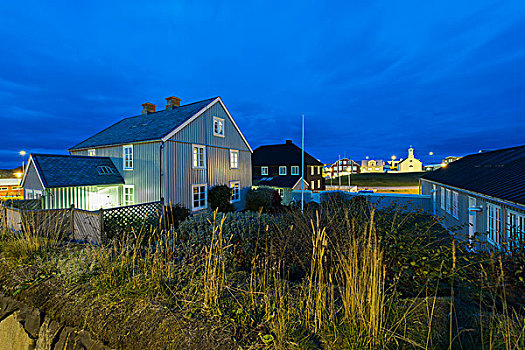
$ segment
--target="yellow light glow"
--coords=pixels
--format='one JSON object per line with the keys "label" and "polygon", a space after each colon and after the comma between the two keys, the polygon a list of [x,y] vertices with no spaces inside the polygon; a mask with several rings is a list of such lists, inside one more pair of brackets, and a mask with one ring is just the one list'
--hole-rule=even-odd
{"label": "yellow light glow", "polygon": [[395,155],[392,155],[391,159],[394,160],[397,158]]}
{"label": "yellow light glow", "polygon": [[448,165],[446,163],[442,163],[441,165],[442,167],[446,167]]}
{"label": "yellow light glow", "polygon": [[429,152],[429,155],[433,156],[431,155],[435,154],[433,152]]}
{"label": "yellow light glow", "polygon": [[15,172],[14,174],[17,178],[21,178],[23,174],[20,172]]}
{"label": "yellow light glow", "polygon": [[23,150],[22,150],[18,153],[22,156],[25,156],[26,154],[27,153]]}

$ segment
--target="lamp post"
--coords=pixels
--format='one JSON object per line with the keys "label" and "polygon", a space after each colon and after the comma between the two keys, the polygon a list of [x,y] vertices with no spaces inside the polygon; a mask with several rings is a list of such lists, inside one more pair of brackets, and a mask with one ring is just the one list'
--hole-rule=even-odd
{"label": "lamp post", "polygon": [[25,158],[26,152],[23,150],[22,149],[19,153],[19,154],[22,158],[22,173],[26,172],[25,171]]}
{"label": "lamp post", "polygon": [[394,162],[396,158],[395,154],[394,156],[393,154],[391,158],[392,159],[391,164],[391,170],[393,171],[394,166]]}
{"label": "lamp post", "polygon": [[430,151],[432,152],[429,152],[429,155],[432,156],[432,170],[434,170],[434,163],[435,165],[434,156],[434,152]]}
{"label": "lamp post", "polygon": [[304,213],[304,127],[305,123],[304,112],[302,115],[302,165],[301,184],[301,212]]}

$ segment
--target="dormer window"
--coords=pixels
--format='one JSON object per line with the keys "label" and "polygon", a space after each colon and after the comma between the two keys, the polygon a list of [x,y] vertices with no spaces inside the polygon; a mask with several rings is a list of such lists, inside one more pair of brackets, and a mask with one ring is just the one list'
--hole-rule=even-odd
{"label": "dormer window", "polygon": [[213,132],[214,136],[223,137],[224,137],[224,119],[216,117],[213,117]]}
{"label": "dormer window", "polygon": [[291,175],[299,175],[299,166],[292,166],[291,169]]}
{"label": "dormer window", "polygon": [[261,166],[261,175],[268,175],[268,168],[267,166],[263,166],[262,168]]}
{"label": "dormer window", "polygon": [[287,175],[287,171],[286,166],[279,166],[279,175]]}

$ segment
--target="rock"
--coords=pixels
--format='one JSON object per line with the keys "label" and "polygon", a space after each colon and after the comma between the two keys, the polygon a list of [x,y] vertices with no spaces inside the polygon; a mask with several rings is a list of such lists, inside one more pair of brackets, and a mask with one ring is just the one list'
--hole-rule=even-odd
{"label": "rock", "polygon": [[0,339],[2,340],[0,343],[0,350],[33,350],[35,347],[35,340],[31,338],[24,328],[22,324],[17,320],[19,315],[19,311],[15,311],[14,313],[6,318],[0,322]]}
{"label": "rock", "polygon": [[53,346],[62,328],[58,323],[47,318],[46,318],[43,323],[41,327],[38,335],[38,339],[36,342],[36,350],[53,350],[54,348]]}
{"label": "rock", "polygon": [[38,337],[41,324],[41,319],[40,310],[26,307],[21,307],[17,319],[20,323],[24,325],[25,330],[29,333],[32,338],[36,338]]}

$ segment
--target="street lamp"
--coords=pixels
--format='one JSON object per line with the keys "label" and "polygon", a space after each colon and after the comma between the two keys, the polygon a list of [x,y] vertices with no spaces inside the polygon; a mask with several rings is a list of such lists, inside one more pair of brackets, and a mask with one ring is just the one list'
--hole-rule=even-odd
{"label": "street lamp", "polygon": [[434,163],[435,165],[434,156],[434,152],[431,151],[430,153],[429,151],[429,155],[432,156],[432,168],[434,171]]}
{"label": "street lamp", "polygon": [[19,154],[22,158],[22,170],[23,174],[25,170],[24,168],[25,166],[24,162],[25,164],[25,158],[26,152],[23,150],[22,149],[19,153]]}

